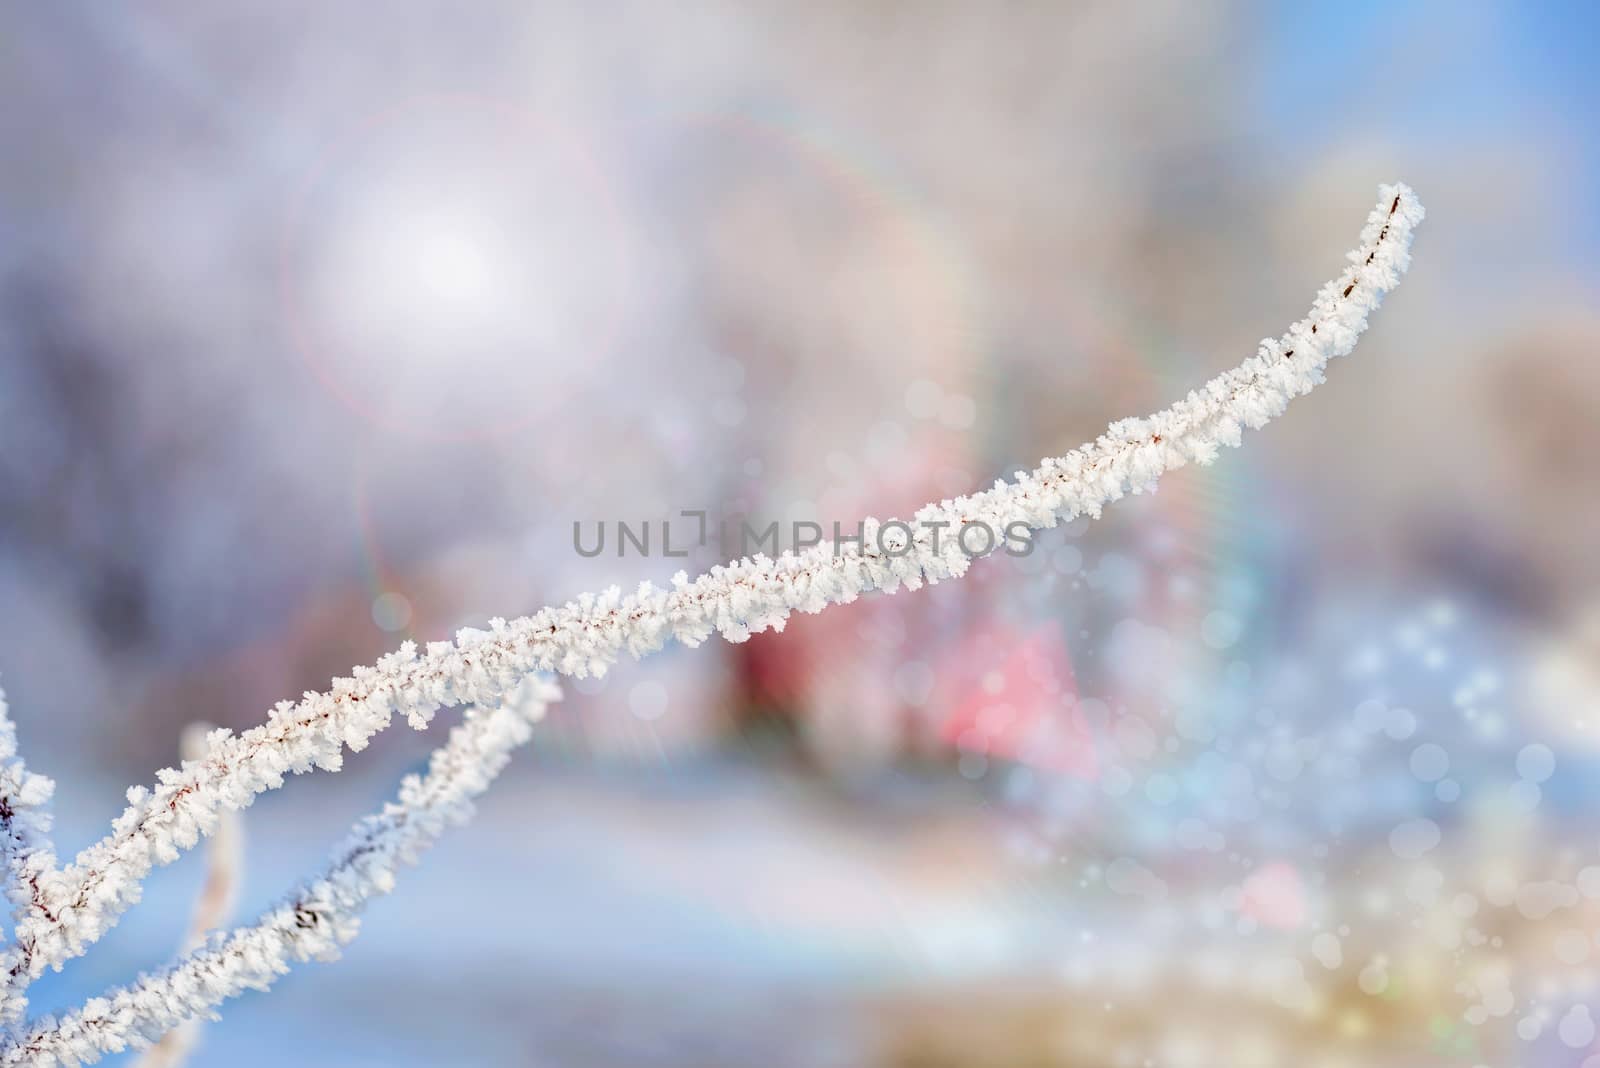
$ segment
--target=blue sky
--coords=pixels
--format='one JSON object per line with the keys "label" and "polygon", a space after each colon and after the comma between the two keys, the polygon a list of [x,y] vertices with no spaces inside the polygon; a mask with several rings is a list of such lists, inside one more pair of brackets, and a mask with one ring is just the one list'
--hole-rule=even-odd
{"label": "blue sky", "polygon": [[[1246,90],[1267,147],[1292,153],[1354,135],[1380,139],[1424,151],[1450,149],[1464,142],[1524,144],[1531,138],[1560,146],[1561,155],[1549,165],[1580,167],[1576,188],[1600,187],[1600,142],[1595,116],[1600,109],[1600,73],[1594,62],[1595,43],[1600,40],[1600,6],[1580,3],[1452,3],[1447,0],[1399,5],[1360,0],[1341,4],[1279,4],[1262,9],[1265,32],[1255,73]],[[1570,251],[1587,273],[1600,261],[1600,199],[1590,194],[1569,209],[1574,213]]]}

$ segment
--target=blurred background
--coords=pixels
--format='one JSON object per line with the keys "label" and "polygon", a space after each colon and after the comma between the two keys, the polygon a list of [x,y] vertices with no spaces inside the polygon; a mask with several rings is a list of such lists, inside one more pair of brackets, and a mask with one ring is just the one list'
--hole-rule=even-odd
{"label": "blurred background", "polygon": [[[1286,327],[1340,267],[1382,180],[1409,181],[1428,207],[1412,273],[1326,387],[1221,461],[1040,538],[1032,556],[984,561],[963,582],[834,609],[743,645],[677,649],[577,685],[466,827],[375,905],[349,954],[226,1007],[193,1059],[196,1065],[911,1066],[1600,1065],[1600,359],[1596,8],[1589,4],[482,4],[153,3],[131,8],[66,0],[0,10],[0,672],[32,766],[58,780],[58,844],[68,854],[102,834],[126,788],[174,761],[185,724],[254,725],[270,707],[395,647],[618,583],[666,579],[683,561],[575,553],[572,523],[661,520],[684,510],[846,524],[979,487],[1173,400]],[[246,812],[244,918],[276,899],[438,743],[448,712],[424,740],[396,726],[338,775],[298,779]],[[91,955],[36,986],[36,1009],[67,1007],[175,952],[203,867],[194,856],[152,878],[145,900]]]}

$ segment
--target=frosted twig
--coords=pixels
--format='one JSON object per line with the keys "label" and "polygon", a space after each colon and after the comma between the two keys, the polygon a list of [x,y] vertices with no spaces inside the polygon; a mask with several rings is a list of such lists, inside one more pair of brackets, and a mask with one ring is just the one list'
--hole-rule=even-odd
{"label": "frosted twig", "polygon": [[[17,736],[4,692],[0,688],[0,860],[4,867],[6,895],[11,907],[14,942],[0,957],[0,964],[10,967],[23,956],[20,929],[39,910],[39,880],[44,874],[55,870],[55,857],[49,834],[51,822],[49,803],[55,784],[48,778],[29,771],[18,752]],[[0,985],[0,1023],[12,1027],[25,1011],[26,999],[10,984]]]}
{"label": "frosted twig", "polygon": [[[191,952],[203,943],[208,933],[222,927],[231,917],[242,878],[243,827],[241,814],[225,810],[205,849],[206,869],[182,948],[183,953]],[[148,1049],[138,1063],[138,1068],[177,1068],[186,1062],[198,1042],[201,1021],[197,1018],[190,1018],[166,1033]],[[205,756],[211,725],[196,722],[186,727],[179,742],[182,759],[197,760]]]}
{"label": "frosted twig", "polygon": [[[1259,428],[1322,380],[1327,361],[1351,351],[1374,309],[1407,268],[1412,231],[1424,213],[1407,186],[1385,186],[1345,270],[1319,293],[1308,316],[1236,367],[1154,416],[1116,421],[1096,440],[980,493],[928,505],[910,523],[863,521],[859,534],[770,559],[760,555],[715,568],[692,580],[680,571],[667,591],[645,582],[627,597],[616,586],[508,623],[501,618],[420,650],[411,642],[327,690],[277,704],[264,724],[238,735],[217,731],[204,758],[161,772],[154,788],[134,787],[110,834],[57,870],[35,808],[49,792],[7,758],[15,814],[3,825],[10,898],[18,909],[16,937],[0,974],[0,1020],[15,1021],[25,1003],[23,992],[34,976],[84,952],[137,899],[140,882],[154,865],[168,863],[265,790],[281,787],[285,773],[340,768],[345,746],[357,751],[399,711],[420,730],[440,707],[462,704],[493,708],[533,673],[600,674],[625,652],[639,658],[675,639],[693,647],[717,632],[732,642],[783,625],[792,611],[813,613],[873,590],[889,592],[964,574],[972,558],[960,533],[969,526],[1045,528],[1079,515],[1099,516],[1103,504],[1148,487],[1164,472],[1191,462],[1210,463],[1221,447],[1239,445],[1244,427]],[[154,1036],[192,1008],[270,979],[286,959],[314,945],[337,943],[325,930],[339,912],[322,907],[324,886],[341,908],[361,898],[367,851],[349,859],[358,872],[310,887],[312,934],[293,932],[293,908],[206,947],[168,973],[168,986],[141,984],[115,1002],[99,999],[62,1021],[40,1021],[0,1050],[0,1060],[16,1063],[20,1050],[89,1051],[114,1048],[98,1041],[68,1042],[65,1034]],[[500,759],[489,729],[505,717],[474,715],[460,745],[485,760]],[[122,1023],[101,1026],[109,1011]]]}
{"label": "frosted twig", "polygon": [[531,671],[598,675],[625,652],[639,658],[673,638],[693,647],[718,631],[732,642],[782,625],[793,610],[815,613],[831,603],[848,603],[865,591],[916,587],[964,573],[971,559],[955,537],[934,538],[942,521],[952,530],[980,522],[997,531],[1016,521],[1038,529],[1081,514],[1098,516],[1104,503],[1148,486],[1164,471],[1192,462],[1209,463],[1222,445],[1238,445],[1243,427],[1260,427],[1320,381],[1327,360],[1351,351],[1372,310],[1408,266],[1411,229],[1422,216],[1422,208],[1406,186],[1385,186],[1346,271],[1322,289],[1310,313],[1277,341],[1263,341],[1257,354],[1161,413],[1114,423],[1099,439],[990,490],[925,507],[914,515],[919,525],[908,552],[898,528],[888,533],[889,552],[877,546],[878,520],[865,519],[860,543],[826,543],[772,560],[760,555],[715,568],[692,581],[680,571],[669,592],[646,582],[627,597],[616,586],[514,621],[492,620],[488,631],[463,628],[453,642],[430,642],[422,653],[411,643],[298,702],[279,702],[261,727],[215,740],[208,758],[161,774],[154,789],[134,788],[110,835],[88,848],[43,888],[54,921],[35,920],[26,975],[80,954],[130,903],[137,884],[155,863],[168,863],[213,827],[220,809],[245,807],[257,793],[281,786],[285,772],[340,767],[345,745],[357,751],[400,710],[420,730],[440,707],[464,703],[492,704]]}
{"label": "frosted twig", "polygon": [[531,677],[500,708],[469,708],[463,723],[452,730],[447,743],[432,754],[426,774],[406,777],[395,801],[358,823],[321,875],[304,884],[252,924],[228,933],[212,932],[201,947],[169,967],[90,1000],[78,1011],[37,1021],[19,1041],[0,1050],[0,1064],[73,1063],[148,1044],[189,1019],[212,1012],[221,1002],[249,990],[266,990],[296,962],[333,959],[357,933],[360,913],[369,900],[393,889],[397,863],[414,863],[448,827],[470,819],[473,799],[485,791],[508,762],[512,750],[530,740],[533,726],[561,693],[550,681]]}

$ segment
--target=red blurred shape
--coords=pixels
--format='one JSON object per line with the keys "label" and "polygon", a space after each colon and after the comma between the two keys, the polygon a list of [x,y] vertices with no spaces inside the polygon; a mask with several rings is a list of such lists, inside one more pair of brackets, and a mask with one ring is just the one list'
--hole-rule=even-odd
{"label": "red blurred shape", "polygon": [[1091,781],[1098,779],[1099,769],[1092,733],[1077,705],[1075,681],[1059,625],[1052,620],[1027,633],[1003,624],[982,629],[965,642],[937,668],[941,688],[960,695],[940,730],[941,740],[949,746]]}

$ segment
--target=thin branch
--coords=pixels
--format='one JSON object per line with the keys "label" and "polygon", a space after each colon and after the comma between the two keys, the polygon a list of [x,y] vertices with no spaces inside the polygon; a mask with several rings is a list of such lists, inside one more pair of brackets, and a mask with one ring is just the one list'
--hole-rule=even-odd
{"label": "thin branch", "polygon": [[[223,812],[217,831],[210,839],[205,851],[206,870],[182,947],[184,953],[192,952],[204,943],[207,934],[224,926],[231,918],[242,877],[243,829],[240,813]],[[197,1018],[190,1018],[166,1033],[145,1052],[138,1062],[138,1068],[177,1068],[186,1062],[198,1043],[201,1021]],[[206,753],[211,725],[195,722],[184,729],[179,750],[184,759],[201,759]]]}
{"label": "thin branch", "polygon": [[0,1063],[8,1065],[90,1062],[107,1053],[145,1047],[189,1019],[212,1013],[221,1002],[249,990],[266,990],[296,962],[334,959],[358,931],[360,914],[369,900],[393,889],[397,864],[415,862],[449,826],[464,823],[473,813],[473,799],[483,793],[509,761],[511,752],[531,738],[533,726],[561,693],[553,683],[536,678],[528,680],[503,706],[487,711],[474,706],[430,759],[426,775],[406,777],[394,802],[359,822],[321,875],[306,883],[250,925],[210,935],[202,947],[167,968],[88,1001],[80,1011],[38,1021],[21,1041],[0,1050]]}
{"label": "thin branch", "polygon": [[[24,956],[22,927],[40,911],[40,877],[56,868],[54,848],[49,835],[52,818],[49,803],[55,786],[51,779],[29,771],[18,753],[17,737],[4,692],[0,688],[0,863],[4,867],[5,893],[11,907],[12,924],[17,931],[14,945],[8,946],[0,960],[8,969]],[[20,1021],[27,1004],[19,989],[0,985],[0,1024],[10,1027]]]}
{"label": "thin branch", "polygon": [[220,813],[245,808],[259,792],[281,786],[285,773],[339,768],[345,745],[357,751],[399,711],[420,729],[440,707],[468,703],[491,708],[531,673],[600,674],[624,653],[645,656],[673,638],[693,647],[717,632],[733,642],[782,625],[792,611],[816,612],[869,591],[912,588],[963,574],[972,560],[962,538],[938,535],[981,523],[993,531],[1045,528],[1079,515],[1098,516],[1105,503],[1149,487],[1164,472],[1191,462],[1210,463],[1221,447],[1239,445],[1243,427],[1260,427],[1321,381],[1326,362],[1352,350],[1369,315],[1407,269],[1412,231],[1424,212],[1408,187],[1386,185],[1345,271],[1321,290],[1308,316],[1239,365],[1155,416],[1116,422],[1095,441],[981,493],[929,505],[915,514],[916,526],[865,519],[860,534],[771,559],[760,555],[716,568],[692,581],[680,572],[669,591],[644,583],[629,597],[614,587],[509,623],[496,618],[488,631],[469,629],[420,653],[412,642],[322,692],[278,704],[264,725],[234,736],[218,732],[206,757],[160,773],[154,789],[135,788],[108,836],[81,852],[70,867],[33,876],[34,906],[22,921],[7,973],[12,998],[46,967],[57,967],[92,944],[136,898],[140,881],[155,864],[166,864],[218,826]]}

